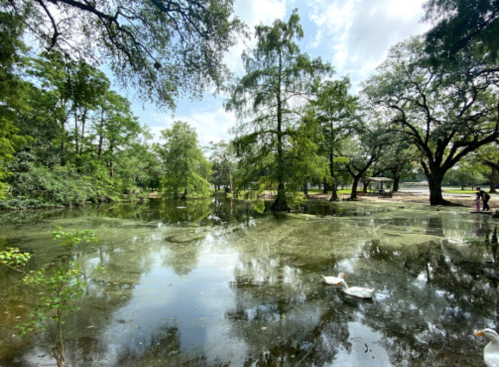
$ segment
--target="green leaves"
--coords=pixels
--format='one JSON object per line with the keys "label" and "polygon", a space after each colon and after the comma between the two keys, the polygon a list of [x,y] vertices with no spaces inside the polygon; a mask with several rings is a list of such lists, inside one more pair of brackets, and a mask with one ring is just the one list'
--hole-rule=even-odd
{"label": "green leaves", "polygon": [[[246,74],[231,87],[231,95],[225,105],[227,110],[234,111],[239,122],[233,132],[237,135],[234,144],[241,166],[242,178],[237,182],[246,190],[249,186],[256,190],[273,185],[278,187],[278,200],[282,203],[273,207],[287,210],[285,182],[289,183],[299,176],[301,180],[312,171],[316,172],[321,171],[321,160],[317,155],[317,146],[310,137],[314,134],[313,128],[309,129],[305,125],[304,110],[310,99],[314,97],[321,79],[331,77],[334,71],[331,65],[323,62],[319,59],[311,60],[309,56],[301,53],[295,41],[303,36],[298,14],[295,10],[287,22],[278,19],[270,26],[260,25],[255,28],[257,43],[256,47],[242,55]],[[307,155],[299,156],[306,151]],[[314,168],[307,172],[308,168]],[[308,167],[306,162],[311,163]]]}
{"label": "green leaves", "polygon": [[166,143],[156,146],[156,150],[163,162],[166,172],[162,182],[165,195],[172,198],[179,198],[181,194],[183,198],[188,198],[205,197],[209,196],[209,188],[210,184],[207,180],[211,173],[211,163],[207,161],[198,145],[197,136],[196,132],[187,122],[175,121],[171,129],[162,130],[161,134]]}
{"label": "green leaves", "polygon": [[443,63],[455,61],[467,53],[479,53],[482,57],[496,60],[498,55],[499,43],[497,36],[499,29],[499,2],[492,0],[469,1],[455,0],[430,0],[427,4],[427,20],[436,20],[436,25],[426,34],[427,51],[432,54],[435,63]]}
{"label": "green leaves", "polygon": [[3,6],[6,11],[22,15],[33,41],[42,49],[61,50],[75,61],[90,60],[95,63],[105,61],[116,76],[116,80],[124,88],[137,88],[140,92],[136,94],[144,100],[155,102],[161,107],[174,108],[176,98],[180,95],[198,96],[213,85],[220,86],[230,74],[223,62],[225,52],[236,43],[236,35],[245,29],[233,12],[233,0],[198,0],[176,1],[144,0],[129,2],[125,1],[115,2],[110,0],[82,3],[66,0],[57,1],[57,8],[48,7],[42,2],[20,0],[15,3],[6,0]]}
{"label": "green leaves", "polygon": [[8,247],[7,249],[0,252],[0,263],[1,263],[15,270],[19,270],[26,266],[31,258],[30,254],[26,252],[22,254],[19,249],[12,247]]}
{"label": "green leaves", "polygon": [[55,226],[59,229],[53,232],[52,235],[54,240],[60,240],[62,246],[66,247],[67,249],[71,249],[75,246],[79,244],[80,242],[84,241],[88,243],[95,242],[99,242],[94,231],[83,230],[77,230],[71,233],[64,232],[62,226]]}
{"label": "green leaves", "polygon": [[[22,281],[24,285],[34,288],[39,296],[34,312],[29,315],[30,320],[16,326],[19,336],[23,337],[30,333],[40,334],[54,329],[54,345],[62,355],[64,354],[63,331],[62,326],[65,322],[64,318],[69,313],[79,309],[74,301],[83,296],[87,285],[84,275],[80,271],[78,263],[63,258],[61,266],[51,269],[43,268],[29,271]],[[61,245],[70,250],[82,242],[97,242],[95,231],[79,230],[71,232],[64,232],[62,226],[57,226],[57,230],[53,232],[53,239],[61,242]],[[0,253],[0,261],[12,268],[23,266],[28,262],[31,257],[29,253],[21,253],[17,248],[9,248]],[[61,357],[51,352],[52,356],[57,360]],[[49,328],[51,324],[55,325],[55,329]],[[104,271],[102,267],[98,267],[100,271]]]}

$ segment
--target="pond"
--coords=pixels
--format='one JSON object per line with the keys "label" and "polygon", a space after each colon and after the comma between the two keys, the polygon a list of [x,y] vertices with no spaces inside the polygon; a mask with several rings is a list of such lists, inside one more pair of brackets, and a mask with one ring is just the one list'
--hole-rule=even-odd
{"label": "pond", "polygon": [[[486,341],[474,336],[473,332],[484,327],[496,328],[499,306],[497,288],[499,277],[488,248],[465,245],[463,238],[485,235],[496,223],[490,216],[469,214],[466,208],[437,208],[421,204],[312,202],[308,213],[270,213],[265,202],[247,203],[213,198],[206,201],[179,202],[153,201],[145,203],[104,205],[60,210],[0,213],[0,251],[10,244],[33,253],[32,269],[49,265],[66,254],[50,236],[57,224],[66,230],[91,229],[96,231],[100,242],[80,246],[74,255],[84,273],[99,265],[107,271],[89,276],[86,295],[78,301],[79,310],[68,316],[64,329],[67,363],[72,366],[404,366],[483,366],[482,351]],[[18,338],[14,325],[27,320],[36,303],[36,294],[16,282],[17,277],[3,266],[0,276],[0,366],[49,366],[55,364],[41,345],[48,343],[47,336]],[[346,272],[348,284],[377,289],[373,300],[361,300],[344,295],[339,287],[324,285],[320,275],[335,275]]]}

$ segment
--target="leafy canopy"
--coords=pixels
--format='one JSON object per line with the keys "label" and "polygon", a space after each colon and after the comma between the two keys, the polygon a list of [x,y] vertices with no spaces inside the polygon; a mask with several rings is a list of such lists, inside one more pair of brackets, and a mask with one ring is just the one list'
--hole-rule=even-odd
{"label": "leafy canopy", "polygon": [[202,151],[198,146],[197,135],[195,131],[187,122],[175,121],[171,129],[166,129],[161,132],[162,138],[166,141],[162,144],[155,147],[162,160],[166,171],[163,182],[165,196],[167,196],[177,199],[182,192],[182,199],[190,197],[205,197],[209,195],[209,188],[210,184],[207,180],[211,173],[211,165],[203,155]]}
{"label": "leafy canopy", "polygon": [[446,61],[460,59],[458,55],[471,50],[494,60],[497,58],[499,49],[499,7],[499,1],[495,0],[429,0],[426,4],[426,20],[433,20],[437,24],[426,34],[427,48],[428,52]]}
{"label": "leafy canopy", "polygon": [[153,101],[164,107],[173,108],[177,97],[184,94],[200,96],[202,91],[223,81],[229,72],[223,62],[224,53],[235,43],[236,36],[243,28],[242,24],[233,13],[233,0],[117,0],[88,1],[82,0],[0,0],[0,12],[19,15],[27,25],[26,30],[42,48],[61,51],[73,60],[92,62],[107,62],[122,86],[138,88],[140,99]]}
{"label": "leafy canopy", "polygon": [[226,103],[226,110],[235,111],[239,123],[233,131],[236,136],[234,144],[246,176],[243,185],[266,182],[266,185],[277,184],[278,198],[272,207],[278,210],[287,209],[285,182],[293,174],[289,160],[289,149],[299,141],[305,142],[302,132],[298,133],[298,127],[303,121],[303,111],[309,99],[313,97],[321,80],[333,74],[333,68],[319,59],[312,59],[306,54],[301,53],[295,40],[304,37],[298,14],[295,10],[287,22],[278,19],[270,26],[261,25],[254,28],[258,42],[254,49],[244,52],[242,57],[246,74],[232,85],[230,98]]}

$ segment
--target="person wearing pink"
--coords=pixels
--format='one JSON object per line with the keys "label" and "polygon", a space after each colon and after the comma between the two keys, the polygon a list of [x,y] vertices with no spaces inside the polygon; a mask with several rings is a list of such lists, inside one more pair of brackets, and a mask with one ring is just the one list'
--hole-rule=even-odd
{"label": "person wearing pink", "polygon": [[475,200],[476,204],[476,210],[479,211],[480,211],[480,195],[477,191]]}
{"label": "person wearing pink", "polygon": [[489,211],[490,209],[488,202],[490,199],[490,195],[483,190],[479,187],[476,188],[478,194],[482,201],[483,205],[483,211]]}

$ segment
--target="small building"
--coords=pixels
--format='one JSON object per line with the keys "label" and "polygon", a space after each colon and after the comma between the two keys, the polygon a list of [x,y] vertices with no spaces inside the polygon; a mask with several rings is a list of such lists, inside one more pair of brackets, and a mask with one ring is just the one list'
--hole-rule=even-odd
{"label": "small building", "polygon": [[[364,185],[365,191],[371,193],[369,194],[377,195],[380,197],[392,197],[393,193],[393,183],[394,179],[389,178],[385,177],[367,177],[362,180]],[[373,185],[374,183],[374,188],[369,188]]]}

